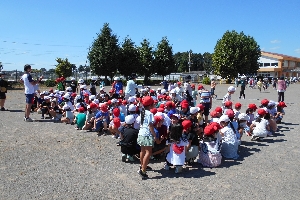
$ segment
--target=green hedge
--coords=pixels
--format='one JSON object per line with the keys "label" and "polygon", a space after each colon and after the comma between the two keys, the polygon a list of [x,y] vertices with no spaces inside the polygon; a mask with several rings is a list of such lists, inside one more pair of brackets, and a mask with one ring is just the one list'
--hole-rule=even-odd
{"label": "green hedge", "polygon": [[210,78],[208,77],[204,77],[202,81],[203,84],[209,85],[211,82]]}
{"label": "green hedge", "polygon": [[44,83],[46,87],[52,87],[56,86],[56,84],[54,80],[51,80],[49,79],[44,82]]}

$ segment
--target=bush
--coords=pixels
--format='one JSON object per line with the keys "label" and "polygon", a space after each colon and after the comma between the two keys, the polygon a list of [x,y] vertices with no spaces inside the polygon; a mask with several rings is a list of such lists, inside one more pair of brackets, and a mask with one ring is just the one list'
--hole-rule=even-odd
{"label": "bush", "polygon": [[44,82],[44,83],[46,87],[52,87],[56,86],[56,84],[54,80],[49,79]]}
{"label": "bush", "polygon": [[202,81],[203,84],[209,85],[211,82],[210,78],[208,77],[204,77]]}

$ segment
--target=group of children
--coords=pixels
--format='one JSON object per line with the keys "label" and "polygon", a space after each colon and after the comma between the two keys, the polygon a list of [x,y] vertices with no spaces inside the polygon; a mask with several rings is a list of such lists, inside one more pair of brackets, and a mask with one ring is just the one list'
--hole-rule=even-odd
{"label": "group of children", "polygon": [[[134,161],[136,157],[145,156],[139,153],[144,150],[139,144],[151,141],[151,159],[165,159],[164,169],[168,170],[175,165],[175,172],[180,173],[185,164],[191,164],[196,160],[206,167],[216,167],[221,164],[222,158],[235,159],[239,158],[238,149],[244,135],[251,136],[253,141],[259,141],[268,136],[272,136],[277,129],[277,125],[283,119],[285,103],[263,99],[258,107],[254,104],[249,104],[245,112],[241,112],[243,106],[238,102],[233,105],[230,97],[235,91],[235,87],[230,86],[222,101],[221,105],[212,110],[212,95],[200,84],[194,98],[191,94],[195,91],[195,85],[191,85],[187,82],[182,85],[178,82],[170,91],[159,88],[155,90],[148,87],[136,92],[136,96],[124,97],[123,88],[119,88],[118,93],[114,87],[106,94],[103,87],[98,94],[91,94],[84,82],[79,84],[79,93],[74,92],[70,86],[64,91],[53,90],[41,92],[39,97],[35,97],[33,109],[41,113],[43,120],[47,114],[54,120],[69,124],[74,124],[78,130],[96,131],[100,135],[111,134],[113,138],[119,138],[117,145],[121,147],[122,161]],[[151,124],[148,132],[154,134],[144,135],[141,141],[141,132],[147,132],[143,124]],[[152,137],[147,141],[144,137]]]}

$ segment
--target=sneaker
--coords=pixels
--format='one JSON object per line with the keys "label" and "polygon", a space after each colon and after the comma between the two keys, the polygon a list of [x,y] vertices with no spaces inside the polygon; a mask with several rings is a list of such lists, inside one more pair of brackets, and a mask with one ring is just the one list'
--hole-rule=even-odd
{"label": "sneaker", "polygon": [[132,162],[134,162],[135,161],[133,157],[131,156],[127,156],[128,160]]}
{"label": "sneaker", "polygon": [[260,137],[254,136],[252,136],[251,141],[258,141],[256,140]]}
{"label": "sneaker", "polygon": [[126,154],[122,154],[122,162],[125,162],[127,157],[127,155]]}
{"label": "sneaker", "polygon": [[28,122],[32,122],[34,121],[30,118],[26,118],[25,121]]}
{"label": "sneaker", "polygon": [[142,170],[139,170],[137,171],[140,176],[144,179],[148,178],[148,174],[147,176],[146,172],[144,172],[146,173],[142,172]]}
{"label": "sneaker", "polygon": [[[153,169],[151,167],[147,166],[146,169],[146,171],[151,171]],[[141,171],[141,167],[140,165],[140,169]]]}
{"label": "sneaker", "polygon": [[103,133],[104,136],[108,135],[107,134],[107,130],[104,130]]}
{"label": "sneaker", "polygon": [[1,111],[5,111],[6,110],[3,106],[1,109]]}
{"label": "sneaker", "polygon": [[164,169],[167,170],[171,169],[170,168],[169,164],[168,166],[167,163],[164,164]]}
{"label": "sneaker", "polygon": [[182,171],[182,166],[176,166],[175,173],[181,173]]}
{"label": "sneaker", "polygon": [[26,117],[24,117],[23,120],[26,121]]}
{"label": "sneaker", "polygon": [[42,119],[44,119],[43,115],[41,118]]}

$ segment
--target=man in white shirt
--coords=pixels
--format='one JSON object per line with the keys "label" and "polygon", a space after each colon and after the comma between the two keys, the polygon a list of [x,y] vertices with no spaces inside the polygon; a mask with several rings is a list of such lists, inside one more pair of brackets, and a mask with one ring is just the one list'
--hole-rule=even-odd
{"label": "man in white shirt", "polygon": [[126,88],[125,91],[125,100],[129,100],[127,99],[131,96],[135,96],[137,86],[135,82],[133,81],[136,79],[136,75],[133,73],[130,77],[128,81],[127,82]]}
{"label": "man in white shirt", "polygon": [[34,88],[34,86],[42,80],[43,76],[40,77],[39,80],[35,81],[33,80],[31,75],[30,74],[31,70],[31,66],[27,64],[24,67],[24,72],[25,72],[20,81],[23,83],[24,83],[26,100],[25,114],[24,121],[28,122],[32,122],[33,120],[29,117],[32,103],[33,103],[34,93],[35,93]]}

